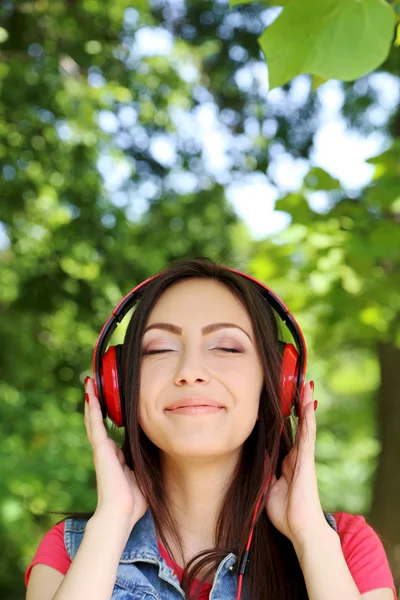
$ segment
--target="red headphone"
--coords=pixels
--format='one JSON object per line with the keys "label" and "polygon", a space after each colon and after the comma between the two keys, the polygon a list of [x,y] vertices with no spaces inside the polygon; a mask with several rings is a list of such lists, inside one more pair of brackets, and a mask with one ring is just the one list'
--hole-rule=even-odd
{"label": "red headphone", "polygon": [[[95,392],[99,400],[104,420],[108,416],[113,423],[119,427],[124,426],[125,402],[121,383],[122,363],[122,345],[110,346],[104,354],[104,350],[110,337],[127,312],[135,305],[137,294],[146,284],[156,278],[158,273],[138,285],[127,294],[113,311],[111,316],[104,325],[96,342],[93,358],[93,368]],[[280,377],[280,391],[282,414],[284,418],[289,417],[294,406],[296,416],[300,417],[301,404],[304,389],[307,353],[304,337],[297,322],[286,306],[276,294],[268,287],[254,278],[237,270],[219,265],[223,268],[244,277],[258,285],[265,299],[276,312],[289,330],[296,344],[297,350],[293,344],[278,341],[280,353],[281,366]],[[253,516],[251,528],[245,549],[238,568],[238,584],[236,600],[240,600],[244,574],[249,558],[249,553],[256,519],[260,505],[269,484],[272,474],[270,474],[260,494]],[[283,421],[280,430],[281,434],[284,425]]]}
{"label": "red headphone", "polygon": [[[111,346],[104,352],[108,340],[125,315],[135,305],[137,292],[159,275],[157,274],[139,284],[126,295],[112,312],[112,314],[103,327],[96,342],[93,358],[93,368],[95,392],[99,400],[104,420],[107,416],[118,428],[125,425],[124,419],[125,405],[121,382],[122,362],[122,345]],[[300,404],[304,389],[307,353],[304,338],[300,328],[295,319],[286,306],[272,290],[254,278],[235,269],[222,267],[227,270],[235,273],[257,284],[265,298],[286,325],[296,343],[298,349],[292,344],[279,341],[281,366],[281,398],[282,414],[285,418],[289,416],[294,406],[296,416],[300,416]]]}

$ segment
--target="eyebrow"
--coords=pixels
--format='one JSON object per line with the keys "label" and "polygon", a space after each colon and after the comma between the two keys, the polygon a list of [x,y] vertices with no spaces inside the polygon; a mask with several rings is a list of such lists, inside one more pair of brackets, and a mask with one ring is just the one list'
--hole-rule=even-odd
{"label": "eyebrow", "polygon": [[[252,342],[250,335],[241,327],[235,324],[226,322],[219,323],[213,323],[206,326],[201,329],[202,335],[206,335],[215,331],[225,328],[236,328],[242,331],[249,339]],[[143,334],[152,329],[159,329],[167,331],[177,335],[182,335],[182,328],[172,324],[160,322],[159,323],[155,323],[147,327]]]}

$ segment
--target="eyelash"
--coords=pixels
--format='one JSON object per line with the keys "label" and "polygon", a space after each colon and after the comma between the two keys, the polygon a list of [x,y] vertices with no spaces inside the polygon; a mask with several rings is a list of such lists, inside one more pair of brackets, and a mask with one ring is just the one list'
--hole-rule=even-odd
{"label": "eyelash", "polygon": [[[143,351],[143,356],[146,355],[151,355],[163,353],[168,352],[173,352],[173,350],[166,349],[164,350],[155,350],[144,352]],[[234,348],[224,348],[220,347],[222,348],[212,348],[218,350],[222,350],[231,353],[242,353],[242,351],[238,349]]]}

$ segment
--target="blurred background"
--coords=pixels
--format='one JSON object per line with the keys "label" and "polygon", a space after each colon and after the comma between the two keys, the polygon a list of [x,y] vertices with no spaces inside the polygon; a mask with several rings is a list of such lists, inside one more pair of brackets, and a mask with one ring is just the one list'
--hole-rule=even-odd
{"label": "blurred background", "polygon": [[0,597],[4,600],[25,599],[24,573],[43,535],[60,517],[45,514],[45,510],[74,511],[94,510],[96,503],[95,475],[83,421],[83,378],[91,372],[92,349],[102,326],[119,300],[133,287],[178,257],[204,255],[252,274],[274,289],[294,313],[305,335],[309,351],[307,379],[314,379],[317,400],[317,472],[323,509],[362,514],[381,536],[397,583],[400,587],[400,390],[400,178],[400,57],[397,45],[381,68],[350,84],[331,80],[314,90],[309,76],[299,76],[283,87],[268,91],[268,69],[256,39],[282,9],[256,3],[230,9],[226,0],[145,0],[104,2],[100,0],[4,0],[0,8],[0,370]]}

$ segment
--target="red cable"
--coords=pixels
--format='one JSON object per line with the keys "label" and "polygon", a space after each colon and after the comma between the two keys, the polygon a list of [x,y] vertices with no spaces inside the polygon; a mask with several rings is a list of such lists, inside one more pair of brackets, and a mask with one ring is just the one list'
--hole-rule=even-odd
{"label": "red cable", "polygon": [[[254,531],[254,525],[259,506],[262,499],[265,493],[267,487],[271,479],[272,473],[270,473],[261,493],[258,500],[253,516],[249,536],[246,545],[244,554],[239,568],[238,585],[237,591],[236,600],[240,600],[241,596],[242,587],[243,579],[244,572],[248,562],[248,557],[251,543]],[[280,436],[281,436],[284,424],[282,423],[280,431]]]}

